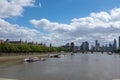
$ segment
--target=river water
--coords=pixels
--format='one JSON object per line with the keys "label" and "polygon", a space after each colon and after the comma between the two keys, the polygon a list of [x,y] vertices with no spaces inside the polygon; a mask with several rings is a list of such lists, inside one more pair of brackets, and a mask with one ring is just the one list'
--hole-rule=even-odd
{"label": "river water", "polygon": [[99,53],[89,54],[78,54],[74,56],[69,55],[69,54],[62,58],[49,58],[45,61],[41,61],[28,63],[23,62],[8,66],[0,67],[0,78],[10,78],[20,80],[105,80],[120,79],[120,55],[117,54],[109,55],[105,53],[103,54]]}

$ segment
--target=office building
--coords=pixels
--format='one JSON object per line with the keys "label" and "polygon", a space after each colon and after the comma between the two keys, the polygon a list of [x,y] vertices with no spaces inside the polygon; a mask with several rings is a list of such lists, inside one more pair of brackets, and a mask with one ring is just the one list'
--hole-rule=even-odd
{"label": "office building", "polygon": [[119,43],[118,48],[120,48],[120,35],[118,39],[118,45]]}
{"label": "office building", "polygon": [[116,39],[114,39],[113,48],[113,50],[116,50],[117,48],[117,44]]}
{"label": "office building", "polygon": [[100,43],[99,45],[98,40],[95,40],[95,51],[99,51],[100,49]]}
{"label": "office building", "polygon": [[70,50],[73,52],[74,52],[74,45],[75,47],[74,42],[71,42]]}
{"label": "office building", "polygon": [[0,44],[4,43],[3,42],[2,38],[1,40],[0,38]]}

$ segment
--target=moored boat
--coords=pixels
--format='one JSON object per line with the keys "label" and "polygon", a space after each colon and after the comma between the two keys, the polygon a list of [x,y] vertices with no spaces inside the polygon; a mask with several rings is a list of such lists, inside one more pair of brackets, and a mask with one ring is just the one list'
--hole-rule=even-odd
{"label": "moored boat", "polygon": [[28,57],[23,60],[26,62],[32,62],[39,61],[39,58],[37,57]]}
{"label": "moored boat", "polygon": [[110,55],[114,54],[111,52],[106,53],[109,55]]}
{"label": "moored boat", "polygon": [[33,58],[32,57],[28,57],[23,60],[26,62],[34,62]]}
{"label": "moored boat", "polygon": [[47,58],[43,58],[33,57],[28,57],[23,60],[26,62],[32,62],[41,61],[45,61],[46,59]]}
{"label": "moored boat", "polygon": [[45,58],[40,58],[40,61],[45,61],[47,59]]}
{"label": "moored boat", "polygon": [[64,54],[49,54],[49,57],[52,58],[61,58],[65,56]]}

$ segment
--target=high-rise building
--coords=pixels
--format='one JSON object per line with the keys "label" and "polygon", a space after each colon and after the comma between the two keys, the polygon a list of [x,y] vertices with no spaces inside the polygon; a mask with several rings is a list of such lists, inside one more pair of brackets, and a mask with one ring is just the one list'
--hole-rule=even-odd
{"label": "high-rise building", "polygon": [[71,42],[71,44],[70,48],[73,53],[74,51],[74,45],[75,47],[74,42]]}
{"label": "high-rise building", "polygon": [[105,44],[105,51],[108,51],[108,46],[109,45]]}
{"label": "high-rise building", "polygon": [[101,50],[102,52],[105,51],[105,47],[106,46],[102,45]]}
{"label": "high-rise building", "polygon": [[66,48],[70,48],[70,44],[68,42],[65,46]]}
{"label": "high-rise building", "polygon": [[80,47],[80,50],[83,51],[84,49],[84,43],[83,41]]}
{"label": "high-rise building", "polygon": [[117,48],[117,44],[116,39],[114,39],[113,48],[113,50],[116,50]]}
{"label": "high-rise building", "polygon": [[85,50],[88,51],[89,49],[89,44],[86,40],[85,45]]}
{"label": "high-rise building", "polygon": [[95,51],[95,46],[93,45],[91,45],[91,50],[94,51]]}
{"label": "high-rise building", "polygon": [[89,44],[86,40],[85,42],[82,42],[81,46],[80,50],[81,48],[81,51],[88,51],[89,49]]}
{"label": "high-rise building", "polygon": [[50,49],[52,47],[52,43],[50,43]]}
{"label": "high-rise building", "polygon": [[98,40],[95,40],[95,48],[98,44]]}
{"label": "high-rise building", "polygon": [[113,46],[110,42],[109,44],[108,51],[113,51]]}
{"label": "high-rise building", "polygon": [[119,47],[120,49],[120,35],[118,39]]}
{"label": "high-rise building", "polygon": [[99,51],[100,49],[100,43],[99,45],[98,40],[95,40],[95,51]]}

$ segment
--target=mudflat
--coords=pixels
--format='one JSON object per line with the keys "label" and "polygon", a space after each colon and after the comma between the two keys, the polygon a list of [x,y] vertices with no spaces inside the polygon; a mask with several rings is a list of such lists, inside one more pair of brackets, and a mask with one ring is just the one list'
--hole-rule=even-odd
{"label": "mudflat", "polygon": [[35,54],[21,55],[14,55],[10,56],[12,55],[8,56],[0,56],[0,63],[1,65],[6,64],[11,64],[21,62],[23,62],[24,58],[29,57],[35,57],[36,56],[40,58],[43,57],[48,57],[48,53],[44,53],[40,54]]}

